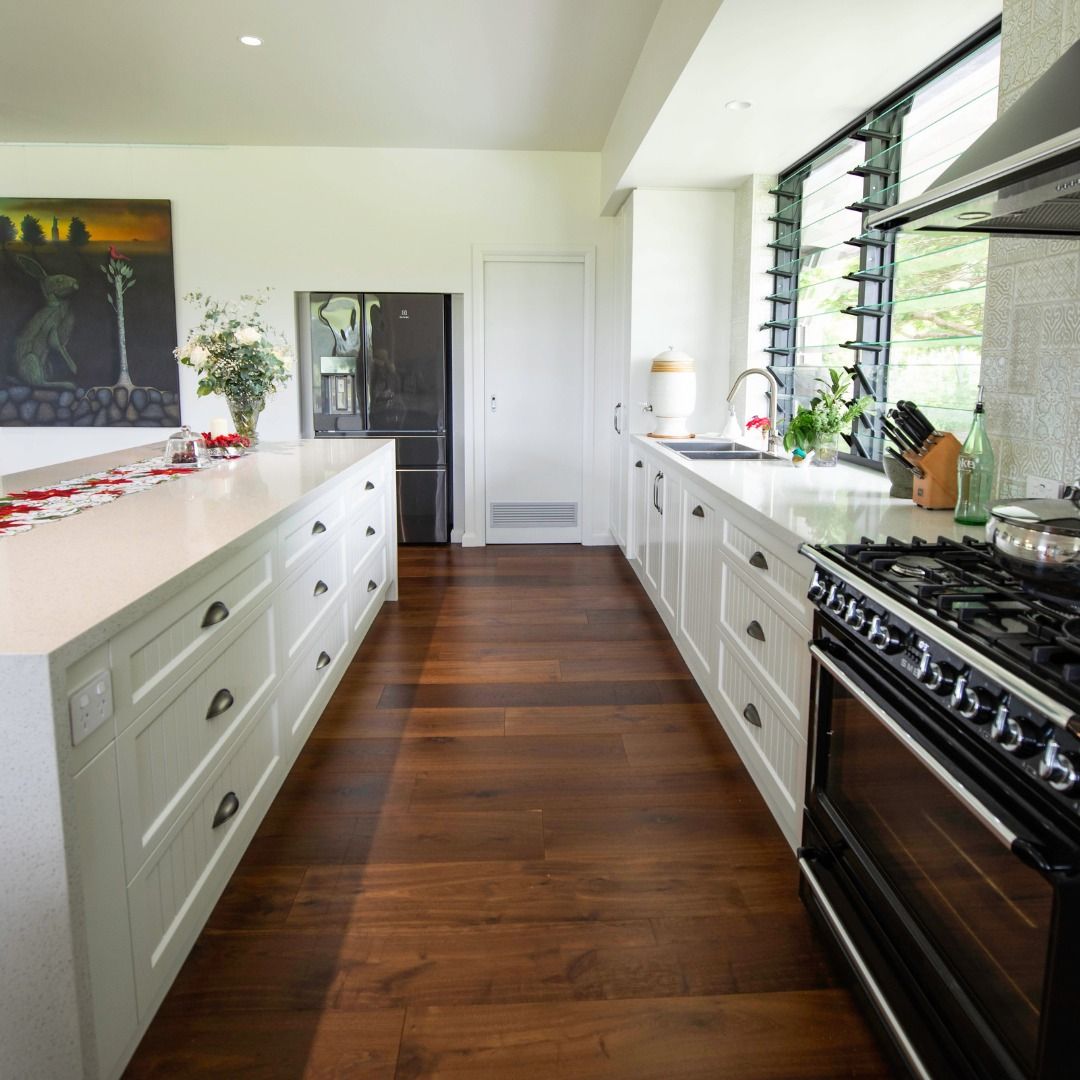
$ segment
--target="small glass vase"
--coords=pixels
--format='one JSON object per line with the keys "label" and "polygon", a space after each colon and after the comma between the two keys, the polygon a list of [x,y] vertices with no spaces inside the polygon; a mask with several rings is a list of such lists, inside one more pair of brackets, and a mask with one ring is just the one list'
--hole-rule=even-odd
{"label": "small glass vase", "polygon": [[812,464],[819,467],[835,467],[838,459],[838,434],[818,436],[814,446],[815,454]]}
{"label": "small glass vase", "polygon": [[256,428],[261,412],[265,405],[265,398],[249,399],[227,397],[230,413],[236,433],[247,438],[253,447],[257,442]]}

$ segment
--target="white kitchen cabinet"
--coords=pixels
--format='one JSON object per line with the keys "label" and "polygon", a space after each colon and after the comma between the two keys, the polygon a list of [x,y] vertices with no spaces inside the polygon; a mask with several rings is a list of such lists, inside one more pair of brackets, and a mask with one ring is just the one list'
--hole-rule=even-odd
{"label": "white kitchen cabinet", "polygon": [[628,488],[630,497],[629,520],[629,542],[626,555],[640,578],[644,567],[647,539],[647,516],[649,512],[651,491],[651,471],[646,462],[646,455],[632,445],[629,447]]}
{"label": "white kitchen cabinet", "polygon": [[681,510],[682,480],[678,471],[662,467],[660,482],[658,486],[658,501],[661,531],[661,562],[659,582],[659,608],[670,630],[675,633],[678,621],[678,603],[680,568],[682,556],[682,525]]}
{"label": "white kitchen cabinet", "polygon": [[663,548],[664,540],[661,495],[661,487],[664,477],[664,471],[659,462],[652,455],[646,455],[644,460],[648,481],[644,529],[644,556],[642,562],[642,570],[645,587],[650,596],[658,607],[662,576]]}
{"label": "white kitchen cabinet", "polygon": [[[80,638],[60,640],[31,665],[0,655],[0,670],[37,672],[12,689],[40,709],[35,720],[49,737],[35,768],[52,768],[52,804],[65,807],[57,857],[70,890],[72,912],[47,982],[33,988],[37,1009],[45,1009],[63,963],[70,976],[67,1010],[78,1010],[78,1037],[64,1047],[28,1037],[0,1040],[0,1075],[108,1077],[120,1075],[288,771],[384,600],[396,598],[396,517],[393,443],[372,441],[363,446],[296,444],[237,463],[236,471],[195,475],[137,497],[179,515],[199,500],[199,485],[237,483],[243,496],[235,535],[200,549],[199,560],[177,572],[168,544],[143,542],[150,554],[131,561],[137,573],[156,567],[149,596],[126,598]],[[67,696],[103,670],[111,679],[116,714],[75,747],[70,745]],[[109,506],[77,516],[75,528],[108,528]],[[19,808],[0,791],[0,820],[9,821]],[[171,542],[180,530],[155,520]],[[40,896],[27,896],[19,902],[41,909]],[[117,559],[123,561],[123,538],[113,539]],[[292,505],[277,490],[296,492]]]}
{"label": "white kitchen cabinet", "polygon": [[689,481],[683,485],[681,505],[681,558],[679,562],[679,594],[677,608],[678,637],[684,646],[683,653],[695,675],[706,680],[710,679],[715,663],[715,605],[717,578],[716,539],[720,523],[715,500]]}

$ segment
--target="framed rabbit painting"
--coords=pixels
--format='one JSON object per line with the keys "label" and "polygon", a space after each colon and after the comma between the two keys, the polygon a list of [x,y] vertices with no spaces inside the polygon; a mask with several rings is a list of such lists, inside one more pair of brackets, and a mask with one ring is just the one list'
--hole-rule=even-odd
{"label": "framed rabbit painting", "polygon": [[177,343],[170,203],[164,200],[44,199],[0,196],[0,426],[177,426],[180,422],[178,368],[172,353]]}

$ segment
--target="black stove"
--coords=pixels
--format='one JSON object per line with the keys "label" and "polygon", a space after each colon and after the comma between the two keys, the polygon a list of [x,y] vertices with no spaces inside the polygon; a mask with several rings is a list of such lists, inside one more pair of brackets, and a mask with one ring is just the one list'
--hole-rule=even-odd
{"label": "black stove", "polygon": [[828,546],[822,551],[904,606],[917,611],[938,626],[944,634],[956,636],[995,661],[1012,669],[1015,674],[1080,713],[1080,602],[1033,590],[1029,584],[1012,574],[997,561],[989,544],[971,539],[959,542],[941,538],[932,543],[916,538],[908,543],[890,538],[881,544],[867,540],[854,544]]}

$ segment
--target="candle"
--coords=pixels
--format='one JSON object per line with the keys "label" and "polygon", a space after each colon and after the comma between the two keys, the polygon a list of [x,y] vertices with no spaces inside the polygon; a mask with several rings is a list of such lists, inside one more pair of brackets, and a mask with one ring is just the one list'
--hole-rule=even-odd
{"label": "candle", "polygon": [[210,424],[210,435],[215,438],[229,434],[229,423],[227,419],[222,417],[212,418]]}

